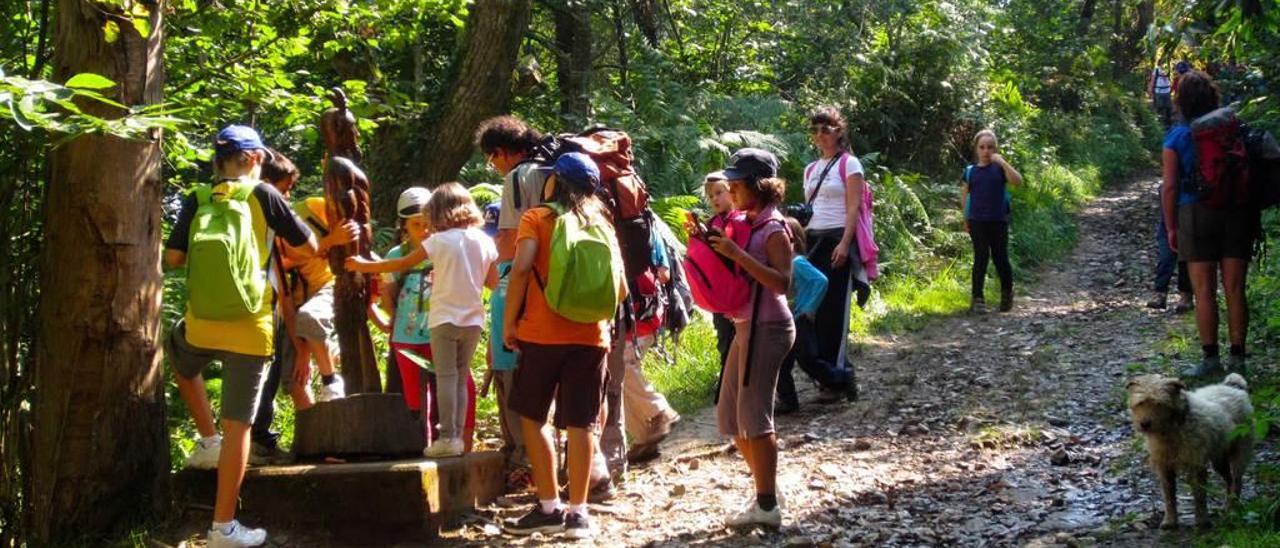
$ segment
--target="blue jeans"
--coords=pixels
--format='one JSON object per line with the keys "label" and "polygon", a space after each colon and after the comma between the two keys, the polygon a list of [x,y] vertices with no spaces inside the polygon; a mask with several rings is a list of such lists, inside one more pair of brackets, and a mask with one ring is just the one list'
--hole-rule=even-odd
{"label": "blue jeans", "polygon": [[1177,254],[1171,249],[1168,242],[1167,232],[1162,213],[1157,221],[1156,240],[1158,248],[1158,260],[1155,273],[1154,290],[1159,293],[1167,293],[1176,266],[1178,276],[1177,283],[1178,291],[1184,293],[1192,293],[1192,288],[1187,270],[1186,262],[1178,261]]}

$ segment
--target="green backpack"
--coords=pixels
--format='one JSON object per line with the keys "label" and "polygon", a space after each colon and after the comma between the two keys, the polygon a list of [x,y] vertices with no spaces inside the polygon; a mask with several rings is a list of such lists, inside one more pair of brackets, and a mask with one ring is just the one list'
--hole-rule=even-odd
{"label": "green backpack", "polygon": [[266,287],[265,272],[260,268],[259,243],[253,227],[251,207],[248,201],[255,185],[237,181],[228,181],[228,193],[215,192],[213,187],[201,186],[192,191],[197,201],[197,209],[191,223],[187,256],[187,284],[190,312],[196,318],[221,321],[241,319],[257,313],[262,305]]}
{"label": "green backpack", "polygon": [[618,288],[621,282],[621,273],[614,263],[615,253],[612,241],[612,227],[605,224],[585,225],[578,215],[565,215],[563,207],[558,204],[543,204],[557,214],[550,245],[549,270],[545,283],[535,274],[535,278],[541,287],[549,307],[558,314],[572,321],[583,323],[591,323],[614,318],[619,304]]}

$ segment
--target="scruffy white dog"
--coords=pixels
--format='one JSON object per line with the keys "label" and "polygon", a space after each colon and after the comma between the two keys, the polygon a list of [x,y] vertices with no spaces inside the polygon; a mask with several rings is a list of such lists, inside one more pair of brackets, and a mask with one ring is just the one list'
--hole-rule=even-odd
{"label": "scruffy white dog", "polygon": [[1222,383],[1188,391],[1181,380],[1159,375],[1144,375],[1130,380],[1128,386],[1130,412],[1135,428],[1145,436],[1151,466],[1161,483],[1164,506],[1163,528],[1177,528],[1178,520],[1175,483],[1178,472],[1183,472],[1194,494],[1195,525],[1204,527],[1209,525],[1206,500],[1207,464],[1211,465],[1226,481],[1228,497],[1227,505],[1240,496],[1243,471],[1250,457],[1253,441],[1250,434],[1232,435],[1236,427],[1249,421],[1252,410],[1245,379],[1234,373],[1227,376]]}

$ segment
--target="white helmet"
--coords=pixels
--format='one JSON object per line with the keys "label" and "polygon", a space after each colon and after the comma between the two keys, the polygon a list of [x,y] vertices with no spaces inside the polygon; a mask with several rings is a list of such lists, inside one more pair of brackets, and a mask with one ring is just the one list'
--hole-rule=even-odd
{"label": "white helmet", "polygon": [[431,191],[423,187],[410,187],[402,192],[399,197],[397,203],[397,213],[400,218],[410,218],[420,214],[422,207],[431,199]]}

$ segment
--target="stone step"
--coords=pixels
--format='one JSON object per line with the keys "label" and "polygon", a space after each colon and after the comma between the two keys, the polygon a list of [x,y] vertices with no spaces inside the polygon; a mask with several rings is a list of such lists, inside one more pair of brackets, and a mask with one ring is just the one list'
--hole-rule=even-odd
{"label": "stone step", "polygon": [[[272,529],[309,529],[330,534],[337,539],[360,544],[434,539],[442,527],[479,505],[488,504],[504,493],[504,458],[499,452],[468,453],[464,457],[335,464],[302,464],[249,468],[241,492],[241,513],[247,523]],[[176,474],[174,480],[176,500],[185,507],[208,508],[213,503],[216,486],[216,471],[183,470]]]}

